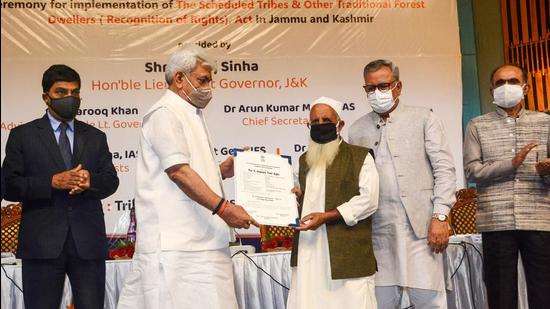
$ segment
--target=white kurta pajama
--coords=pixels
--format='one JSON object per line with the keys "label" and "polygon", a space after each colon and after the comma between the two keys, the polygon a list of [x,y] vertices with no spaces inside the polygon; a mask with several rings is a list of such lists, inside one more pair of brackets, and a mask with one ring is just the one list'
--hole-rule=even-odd
{"label": "white kurta pajama", "polygon": [[145,115],[141,132],[140,153],[137,164],[136,183],[136,201],[137,241],[132,270],[127,278],[118,303],[118,309],[180,309],[191,308],[228,309],[238,308],[234,288],[232,266],[228,246],[230,239],[229,228],[219,216],[212,216],[211,212],[188,197],[166,174],[165,169],[178,164],[188,164],[216,194],[223,196],[219,166],[214,157],[208,132],[204,122],[202,112],[168,89],[165,94]]}
{"label": "white kurta pajama", "polygon": [[[376,308],[374,276],[346,279],[332,280],[326,227],[323,223],[316,231],[302,231],[300,234],[298,254],[298,266],[292,268],[291,286],[288,298],[287,309],[329,308]],[[372,156],[367,155],[360,172],[359,181],[359,187],[360,195],[354,197],[348,202],[341,205],[337,208],[348,226],[353,226],[359,221],[368,217],[376,211],[378,199],[378,177]],[[314,212],[325,212],[325,186],[326,168],[316,168],[309,171],[306,178],[306,190],[303,202],[302,217]]]}
{"label": "white kurta pajama", "polygon": [[425,238],[416,238],[400,198],[400,192],[394,165],[387,141],[387,128],[390,124],[380,122],[381,133],[380,144],[376,150],[376,165],[380,180],[380,192],[379,207],[373,218],[373,226],[372,230],[374,251],[377,262],[378,270],[376,277],[376,286],[396,286],[444,292],[445,288],[443,269],[443,259],[442,254],[436,254],[432,252]]}

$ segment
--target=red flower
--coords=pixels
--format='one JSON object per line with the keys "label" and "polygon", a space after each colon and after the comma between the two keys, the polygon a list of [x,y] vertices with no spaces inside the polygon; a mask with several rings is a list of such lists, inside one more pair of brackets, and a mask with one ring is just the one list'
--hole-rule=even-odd
{"label": "red flower", "polygon": [[128,258],[132,258],[135,250],[134,243],[129,241],[120,240],[115,244],[113,248],[109,250],[109,258],[112,259]]}
{"label": "red flower", "polygon": [[113,249],[111,250],[110,250],[109,254],[109,258],[114,259],[117,257],[121,257],[122,255],[122,249]]}
{"label": "red flower", "polygon": [[135,250],[134,246],[129,246],[128,249],[128,257],[133,258],[133,257]]}
{"label": "red flower", "polygon": [[267,252],[265,251],[269,251],[269,249],[275,248],[279,245],[278,244],[277,240],[273,239],[269,240],[266,240],[262,242],[262,251]]}
{"label": "red flower", "polygon": [[292,240],[290,239],[285,239],[284,241],[283,239],[282,246],[282,247],[287,248],[291,248],[292,246]]}

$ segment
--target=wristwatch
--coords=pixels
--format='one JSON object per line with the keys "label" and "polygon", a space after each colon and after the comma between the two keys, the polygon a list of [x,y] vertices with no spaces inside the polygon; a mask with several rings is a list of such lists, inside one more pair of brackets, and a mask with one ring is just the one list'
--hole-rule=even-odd
{"label": "wristwatch", "polygon": [[433,219],[436,219],[441,222],[446,222],[448,218],[448,216],[443,214],[434,213],[432,216]]}

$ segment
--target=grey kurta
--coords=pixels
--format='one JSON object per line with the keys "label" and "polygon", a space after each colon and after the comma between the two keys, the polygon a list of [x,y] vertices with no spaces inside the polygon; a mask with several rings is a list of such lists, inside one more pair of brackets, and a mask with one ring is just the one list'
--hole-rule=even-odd
{"label": "grey kurta", "polygon": [[[388,119],[390,126],[387,131],[387,143],[392,155],[392,160],[396,171],[399,195],[395,198],[399,198],[403,205],[412,228],[418,238],[426,238],[433,213],[448,214],[455,201],[456,181],[455,170],[453,160],[441,120],[427,108],[415,106],[409,106],[399,103]],[[352,124],[349,130],[349,140],[351,144],[359,145],[372,149],[377,149],[380,141],[380,116],[372,111],[360,118]]]}
{"label": "grey kurta", "polygon": [[[542,177],[537,174],[535,167],[537,158],[542,160],[550,156],[550,116],[540,112],[536,112],[522,109],[516,118],[509,117],[503,109],[497,107],[495,111],[472,119],[468,125],[465,136],[464,147],[464,159],[465,175],[469,181],[476,182],[478,191],[478,206],[476,222],[478,230],[482,232],[510,230],[527,230],[550,231],[550,175]],[[517,152],[530,143],[535,143],[539,145],[529,152],[523,163],[516,170],[512,165],[512,160]]]}
{"label": "grey kurta", "polygon": [[378,271],[375,278],[377,286],[398,286],[443,291],[445,287],[443,271],[443,263],[442,254],[433,254],[425,238],[416,238],[399,195],[400,190],[392,157],[387,140],[387,131],[390,125],[380,121],[381,138],[376,150],[375,161],[379,176],[380,185],[379,198],[379,208],[373,217],[373,241],[374,251],[378,265]]}

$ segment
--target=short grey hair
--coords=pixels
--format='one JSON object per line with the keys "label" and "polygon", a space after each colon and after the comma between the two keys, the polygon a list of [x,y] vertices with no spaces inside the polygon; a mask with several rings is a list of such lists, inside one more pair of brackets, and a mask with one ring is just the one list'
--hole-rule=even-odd
{"label": "short grey hair", "polygon": [[394,63],[388,60],[384,59],[379,59],[369,62],[364,68],[364,77],[366,77],[368,73],[374,72],[378,71],[381,67],[386,67],[390,68],[391,71],[396,80],[399,81],[399,67],[395,65],[394,64]]}
{"label": "short grey hair", "polygon": [[166,67],[165,74],[165,78],[166,82],[170,85],[172,83],[174,75],[178,72],[189,73],[193,71],[199,62],[204,65],[215,70],[214,63],[207,54],[205,50],[199,46],[193,43],[189,43],[180,47],[171,55]]}

